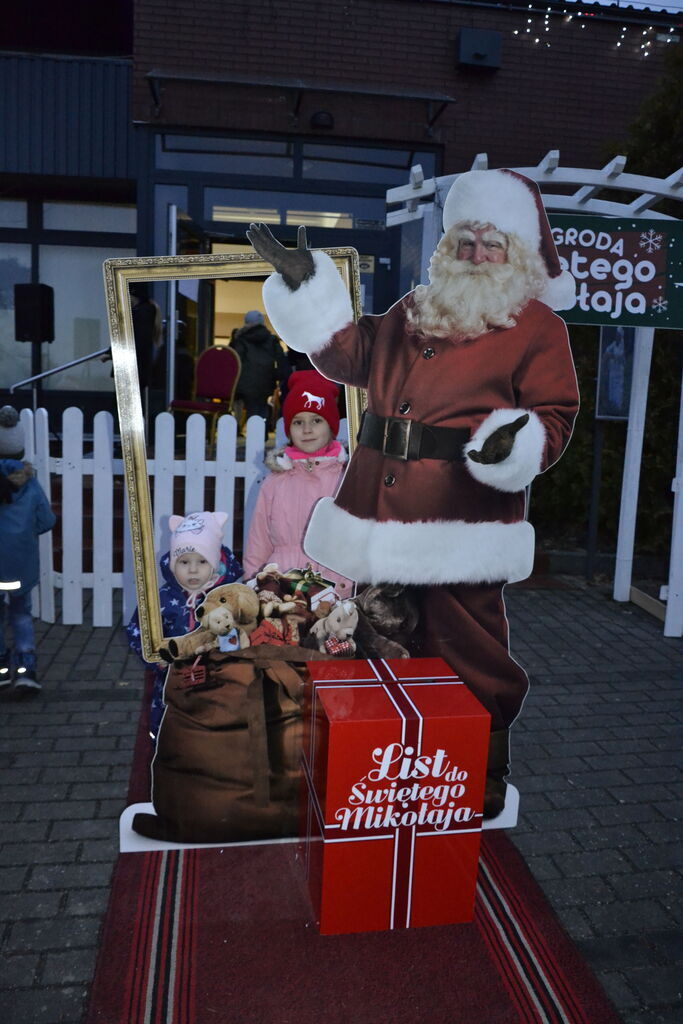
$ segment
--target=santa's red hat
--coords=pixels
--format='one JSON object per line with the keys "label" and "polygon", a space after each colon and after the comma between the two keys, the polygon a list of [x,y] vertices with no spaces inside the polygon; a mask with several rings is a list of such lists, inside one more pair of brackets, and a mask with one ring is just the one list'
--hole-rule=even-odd
{"label": "santa's red hat", "polygon": [[338,386],[314,370],[305,370],[292,373],[287,382],[288,391],[282,406],[282,412],[286,435],[290,436],[290,427],[292,419],[301,412],[313,412],[324,418],[330,427],[334,439],[337,435],[340,417],[337,405]]}
{"label": "santa's red hat", "polygon": [[538,299],[554,309],[567,309],[572,307],[576,300],[575,282],[568,270],[562,270],[548,220],[537,183],[513,170],[506,169],[469,171],[460,175],[450,188],[444,205],[443,216],[444,231],[463,221],[484,224],[489,223],[504,233],[513,233],[527,246],[539,253],[545,264],[549,279],[548,285]]}

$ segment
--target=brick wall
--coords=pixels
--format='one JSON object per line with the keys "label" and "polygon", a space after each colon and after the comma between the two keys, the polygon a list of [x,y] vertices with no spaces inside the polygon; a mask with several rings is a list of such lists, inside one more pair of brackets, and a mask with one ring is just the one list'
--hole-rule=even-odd
{"label": "brick wall", "polygon": [[[422,144],[428,141],[425,103],[391,98],[330,94],[303,94],[297,126],[291,120],[292,99],[278,90],[170,82],[164,86],[160,112],[155,111],[144,75],[151,69],[217,75],[234,73],[285,78],[301,77],[364,87],[395,85],[402,89],[446,93],[456,99],[437,122],[433,140],[444,147],[444,172],[465,168],[478,151],[487,151],[492,164],[536,164],[549,148],[560,148],[564,164],[599,165],[615,152],[642,99],[656,86],[667,44],[653,40],[650,57],[644,59],[638,49],[643,23],[630,23],[625,43],[617,49],[622,23],[601,18],[566,20],[560,15],[550,17],[550,32],[543,32],[543,12],[533,13],[532,36],[526,34],[528,10],[501,10],[430,0],[290,0],[285,4],[268,0],[136,0],[133,115],[137,121],[235,131],[309,132],[310,113],[324,108],[335,116],[334,136]],[[503,35],[502,68],[491,75],[457,68],[456,46],[460,27],[500,30]],[[662,15],[656,23],[664,32],[669,28]]]}

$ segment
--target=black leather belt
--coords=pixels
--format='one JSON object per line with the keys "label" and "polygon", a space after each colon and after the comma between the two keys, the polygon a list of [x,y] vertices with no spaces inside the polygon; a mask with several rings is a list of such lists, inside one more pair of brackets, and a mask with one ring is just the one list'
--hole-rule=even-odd
{"label": "black leather belt", "polygon": [[465,428],[451,428],[431,426],[403,417],[380,417],[366,410],[363,415],[358,436],[359,443],[379,451],[386,456],[403,460],[432,459],[451,461],[464,461],[463,448],[470,438],[470,431]]}

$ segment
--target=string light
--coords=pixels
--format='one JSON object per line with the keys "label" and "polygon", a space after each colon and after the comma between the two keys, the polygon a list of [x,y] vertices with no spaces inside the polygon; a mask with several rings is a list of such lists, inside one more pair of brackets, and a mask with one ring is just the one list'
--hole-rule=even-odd
{"label": "string light", "polygon": [[648,57],[651,51],[650,48],[652,44],[652,39],[643,39],[643,37],[647,37],[648,33],[652,33],[654,27],[649,25],[648,29],[641,31],[641,43],[639,52],[644,57]]}
{"label": "string light", "polygon": [[[528,36],[534,45],[544,44],[548,49],[551,45],[551,15],[561,16],[565,26],[576,19],[582,31],[586,29],[590,18],[600,19],[598,14],[580,9],[573,11],[564,8],[560,11],[546,5],[544,12],[541,4],[528,3],[526,25],[521,29],[512,29],[512,34],[518,38]],[[640,30],[639,46],[630,51],[642,57],[648,57],[654,52],[652,44],[653,40],[662,43],[676,42],[679,38],[675,27],[668,27],[668,33],[662,26],[658,32],[654,24]],[[628,42],[628,25],[622,25],[616,43],[612,44],[613,48],[626,50]],[[538,13],[539,21],[534,24],[533,14]],[[630,26],[638,32],[637,26]],[[540,19],[543,10],[542,23]]]}

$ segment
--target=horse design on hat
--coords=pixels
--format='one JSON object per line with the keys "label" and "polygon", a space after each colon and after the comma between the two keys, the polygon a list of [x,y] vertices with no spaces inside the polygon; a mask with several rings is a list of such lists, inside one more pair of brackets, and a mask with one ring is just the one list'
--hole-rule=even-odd
{"label": "horse design on hat", "polygon": [[325,401],[324,397],[316,395],[308,391],[304,390],[302,393],[306,400],[305,403],[305,408],[312,408],[314,407],[320,410],[324,407]]}

